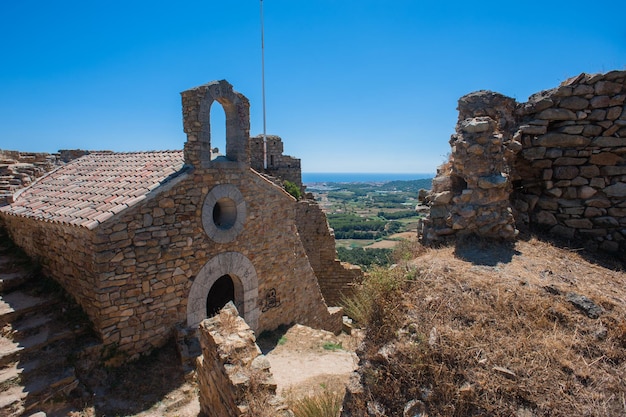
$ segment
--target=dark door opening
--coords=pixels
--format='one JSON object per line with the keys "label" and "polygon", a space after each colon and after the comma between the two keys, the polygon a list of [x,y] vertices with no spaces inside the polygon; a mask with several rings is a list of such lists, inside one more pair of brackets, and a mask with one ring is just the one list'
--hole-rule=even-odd
{"label": "dark door opening", "polygon": [[208,293],[206,306],[207,310],[207,317],[211,317],[218,313],[229,301],[234,301],[234,285],[230,275],[223,275],[215,282]]}

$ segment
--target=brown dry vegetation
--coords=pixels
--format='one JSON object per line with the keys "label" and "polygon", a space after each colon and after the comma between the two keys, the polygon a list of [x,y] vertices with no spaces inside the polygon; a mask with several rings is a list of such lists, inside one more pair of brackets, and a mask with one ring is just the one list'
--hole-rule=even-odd
{"label": "brown dry vegetation", "polygon": [[[467,416],[478,415],[501,416],[626,416],[626,276],[623,262],[618,259],[592,257],[583,251],[559,248],[549,243],[533,238],[512,245],[470,240],[453,247],[426,249],[415,243],[406,245],[397,252],[399,263],[392,271],[376,271],[365,283],[359,297],[349,303],[348,310],[368,327],[366,339],[359,353],[362,363],[359,373],[365,394],[352,397],[347,404],[347,415],[403,415],[406,407],[432,416]],[[584,295],[602,309],[598,318],[592,318],[569,302],[572,294]]]}

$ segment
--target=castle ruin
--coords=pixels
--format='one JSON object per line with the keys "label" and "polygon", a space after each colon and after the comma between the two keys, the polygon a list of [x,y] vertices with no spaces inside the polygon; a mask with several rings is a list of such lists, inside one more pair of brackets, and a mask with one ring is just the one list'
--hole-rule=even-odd
{"label": "castle ruin", "polygon": [[519,229],[533,227],[574,241],[583,242],[590,249],[622,254],[626,252],[626,71],[612,71],[604,74],[581,74],[565,81],[559,87],[532,95],[527,103],[517,103],[514,99],[489,91],[480,91],[466,95],[459,100],[459,117],[455,134],[450,138],[451,152],[449,160],[439,168],[431,191],[424,199],[431,209],[423,224],[422,237],[427,242],[441,241],[453,236],[475,235],[508,240],[515,239]]}

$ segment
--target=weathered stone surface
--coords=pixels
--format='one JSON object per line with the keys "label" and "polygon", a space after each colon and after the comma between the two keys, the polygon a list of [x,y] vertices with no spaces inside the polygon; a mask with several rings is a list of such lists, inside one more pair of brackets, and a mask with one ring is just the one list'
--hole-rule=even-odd
{"label": "weathered stone surface", "polygon": [[578,193],[578,198],[585,199],[587,199],[591,197],[597,193],[597,191],[595,188],[588,186],[581,186]]}
{"label": "weathered stone surface", "polygon": [[590,102],[590,106],[593,108],[604,108],[609,106],[610,100],[609,96],[603,95],[605,96],[596,96],[592,98]]}
{"label": "weathered stone surface", "polygon": [[480,177],[478,180],[478,186],[483,189],[502,188],[506,186],[508,181],[508,178],[502,175],[493,175],[485,177]]}
{"label": "weathered stone surface", "polygon": [[606,110],[602,109],[594,109],[592,112],[587,115],[587,120],[594,121],[604,121],[606,118]]}
{"label": "weathered stone surface", "polygon": [[576,114],[572,111],[567,109],[550,108],[540,112],[537,116],[537,118],[547,120],[576,120],[577,118]]}
{"label": "weathered stone surface", "polygon": [[600,174],[606,176],[613,177],[622,175],[626,175],[626,166],[604,166],[600,168]]}
{"label": "weathered stone surface", "polygon": [[556,218],[552,213],[548,211],[542,210],[543,211],[539,211],[536,215],[536,220],[538,224],[541,224],[551,226],[556,225],[558,222]]}
{"label": "weathered stone surface", "polygon": [[538,145],[546,147],[576,147],[585,146],[590,143],[590,139],[586,137],[577,135],[572,135],[561,133],[548,133],[538,138]]}
{"label": "weathered stone surface", "polygon": [[272,376],[269,363],[257,345],[254,333],[240,316],[232,303],[228,303],[215,317],[203,321],[199,327],[199,337],[202,353],[197,364],[197,374],[199,397],[201,411],[208,416],[250,416],[250,412],[260,412],[248,401],[252,398],[263,399],[266,404],[274,404],[275,413],[286,408],[282,401],[276,397],[276,384]]}
{"label": "weathered stone surface", "polygon": [[572,179],[578,176],[579,174],[579,170],[577,167],[573,166],[560,166],[554,168],[554,178],[559,179]]}
{"label": "weathered stone surface", "polygon": [[619,83],[608,81],[600,81],[595,84],[595,94],[600,95],[611,95],[620,93],[622,91],[623,85]]}
{"label": "weathered stone surface", "polygon": [[624,158],[620,156],[610,152],[600,152],[602,153],[593,154],[588,161],[592,164],[603,166],[606,165],[616,165],[624,161]]}
{"label": "weathered stone surface", "polygon": [[601,147],[614,147],[625,146],[626,144],[626,138],[612,137],[599,137],[593,140],[593,145]]}
{"label": "weathered stone surface", "polygon": [[546,153],[546,148],[544,147],[531,147],[533,148],[524,149],[522,152],[523,157],[529,160],[533,160],[540,159],[544,158],[544,157]]}
{"label": "weathered stone surface", "polygon": [[573,110],[582,110],[588,107],[589,101],[583,98],[576,96],[573,96],[562,99],[558,105],[562,108]]}
{"label": "weathered stone surface", "polygon": [[586,158],[564,157],[560,157],[562,158],[557,158],[553,163],[553,165],[559,166],[568,165],[572,165],[576,166],[585,164],[589,160]]}
{"label": "weathered stone surface", "polygon": [[461,122],[461,128],[464,132],[471,133],[481,133],[490,130],[490,126],[494,122],[488,117],[476,117],[478,118],[469,119]]}
{"label": "weathered stone surface", "polygon": [[565,220],[565,224],[569,227],[577,229],[590,229],[593,227],[593,223],[588,219],[584,218],[580,219],[571,219]]}
{"label": "weathered stone surface", "polygon": [[568,301],[574,305],[578,309],[585,313],[589,317],[594,319],[599,317],[603,313],[603,309],[593,302],[592,300],[585,296],[573,293],[569,293],[566,297]]}
{"label": "weathered stone surface", "polygon": [[529,125],[521,125],[520,128],[521,133],[531,135],[541,135],[546,133],[547,131],[547,126]]}
{"label": "weathered stone surface", "polygon": [[619,182],[619,183],[609,186],[604,189],[605,194],[609,197],[617,197],[621,198],[626,197],[626,182]]}

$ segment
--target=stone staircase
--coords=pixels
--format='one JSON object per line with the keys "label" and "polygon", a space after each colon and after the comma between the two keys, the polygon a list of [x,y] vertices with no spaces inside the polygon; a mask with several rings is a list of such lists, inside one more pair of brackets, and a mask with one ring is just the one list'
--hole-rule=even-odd
{"label": "stone staircase", "polygon": [[82,311],[64,292],[57,284],[39,274],[32,261],[17,249],[0,226],[0,417],[26,415],[45,410],[45,403],[51,400],[62,400],[79,386],[74,367],[81,352],[97,344],[88,320]]}

